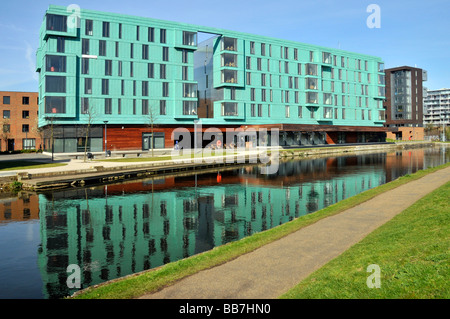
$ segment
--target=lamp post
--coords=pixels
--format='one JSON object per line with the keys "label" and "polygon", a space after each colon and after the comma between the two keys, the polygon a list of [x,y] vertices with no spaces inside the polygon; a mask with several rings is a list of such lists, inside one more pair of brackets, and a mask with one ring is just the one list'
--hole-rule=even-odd
{"label": "lamp post", "polygon": [[107,125],[108,121],[104,121],[105,127],[105,157],[107,157]]}

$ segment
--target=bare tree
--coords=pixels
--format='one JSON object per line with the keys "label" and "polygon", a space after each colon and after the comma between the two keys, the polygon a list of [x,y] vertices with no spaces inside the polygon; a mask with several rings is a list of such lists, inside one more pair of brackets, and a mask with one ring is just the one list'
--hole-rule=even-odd
{"label": "bare tree", "polygon": [[90,131],[91,127],[97,116],[97,112],[92,104],[86,105],[82,104],[82,113],[85,114],[86,120],[85,119],[84,131],[85,135],[84,148],[84,155],[83,159],[85,163],[86,162],[87,154],[87,148]]}
{"label": "bare tree", "polygon": [[2,121],[2,126],[1,130],[2,134],[2,140],[6,141],[5,142],[5,151],[9,150],[8,149],[8,141],[10,137],[10,123],[9,118],[4,118]]}
{"label": "bare tree", "polygon": [[[154,154],[154,124],[157,119],[159,115],[159,111],[154,103],[150,105],[148,105],[147,114],[146,112],[147,125],[151,130],[151,139],[150,143],[151,151],[151,155],[153,158]],[[145,113],[145,109],[144,112],[142,113]]]}

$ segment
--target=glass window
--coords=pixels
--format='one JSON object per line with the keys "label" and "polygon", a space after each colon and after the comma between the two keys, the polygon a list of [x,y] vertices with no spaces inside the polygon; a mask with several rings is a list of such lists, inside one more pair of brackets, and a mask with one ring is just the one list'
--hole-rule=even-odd
{"label": "glass window", "polygon": [[149,93],[148,88],[148,81],[142,81],[142,96],[148,96]]}
{"label": "glass window", "polygon": [[166,66],[165,64],[161,64],[160,67],[160,79],[166,79]]}
{"label": "glass window", "polygon": [[197,33],[193,32],[191,32],[183,31],[183,45],[192,46],[196,46],[197,44]]}
{"label": "glass window", "polygon": [[221,55],[222,59],[222,66],[227,67],[237,67],[237,55],[235,54],[228,53],[224,53]]}
{"label": "glass window", "polygon": [[288,118],[290,117],[290,108],[287,104],[285,107],[285,117]]}
{"label": "glass window", "polygon": [[317,96],[317,92],[307,92],[306,95],[306,99],[308,104],[317,104],[318,102]]}
{"label": "glass window", "polygon": [[332,119],[333,115],[333,108],[331,107],[324,107],[324,113],[323,117],[326,119]]}
{"label": "glass window", "polygon": [[161,29],[160,32],[160,43],[166,43],[166,29]]}
{"label": "glass window", "polygon": [[89,39],[82,39],[82,54],[88,55],[90,54],[89,45]]}
{"label": "glass window", "polygon": [[47,55],[46,58],[46,71],[53,72],[66,72],[66,58],[65,56]]}
{"label": "glass window", "polygon": [[165,100],[161,100],[160,103],[160,115],[166,115],[166,102]]}
{"label": "glass window", "polygon": [[163,61],[169,61],[169,48],[167,47],[163,47],[162,50],[162,57]]}
{"label": "glass window", "polygon": [[45,113],[66,113],[66,98],[62,96],[46,96],[45,99]]}
{"label": "glass window", "polygon": [[132,42],[130,45],[130,58],[134,58],[134,45]]}
{"label": "glass window", "polygon": [[323,96],[323,103],[327,105],[331,105],[332,103],[332,94],[330,93],[324,93]]}
{"label": "glass window", "polygon": [[3,96],[3,104],[5,104],[9,105],[10,103],[10,96]]}
{"label": "glass window", "polygon": [[306,89],[313,90],[317,90],[318,88],[317,84],[318,80],[315,78],[306,78]]}
{"label": "glass window", "polygon": [[167,82],[163,82],[162,85],[163,83],[162,88],[162,96],[164,97],[168,97],[169,95],[169,83]]}
{"label": "glass window", "polygon": [[154,78],[154,63],[148,63],[148,78]]}
{"label": "glass window", "polygon": [[384,72],[384,63],[378,63],[378,72]]}
{"label": "glass window", "polygon": [[115,42],[115,57],[119,57],[119,42]]}
{"label": "glass window", "polygon": [[306,63],[306,74],[309,75],[316,76],[318,75],[317,66],[316,64],[312,64],[308,63],[307,65]]}
{"label": "glass window", "polygon": [[27,139],[22,139],[23,150],[24,149],[34,149],[36,148],[35,143],[35,139],[33,138],[29,138]]}
{"label": "glass window", "polygon": [[81,113],[83,114],[87,114],[89,111],[89,98],[81,98]]}
{"label": "glass window", "polygon": [[29,97],[22,97],[22,104],[25,105],[29,105]]}
{"label": "glass window", "polygon": [[122,76],[122,69],[123,71],[122,65],[123,65],[122,61],[118,61],[118,76]]}
{"label": "glass window", "polygon": [[197,115],[197,102],[195,101],[183,101],[183,115]]}
{"label": "glass window", "polygon": [[5,119],[9,119],[10,117],[10,110],[3,110],[3,118]]}
{"label": "glass window", "polygon": [[188,63],[188,50],[182,50],[182,63]]}
{"label": "glass window", "polygon": [[106,56],[106,41],[104,40],[99,40],[99,56]]}
{"label": "glass window", "polygon": [[65,39],[62,37],[57,37],[57,52],[60,53],[64,53],[65,51]]}
{"label": "glass window", "polygon": [[110,98],[106,98],[105,101],[105,114],[112,114],[112,99]]}
{"label": "glass window", "polygon": [[46,84],[45,88],[45,92],[50,93],[66,93],[66,77],[64,76],[46,76],[45,78]]}
{"label": "glass window", "polygon": [[108,95],[109,93],[109,80],[107,79],[102,79],[102,95]]}
{"label": "glass window", "polygon": [[237,83],[237,71],[233,70],[222,70],[222,83]]}
{"label": "glass window", "polygon": [[183,83],[183,97],[188,98],[196,98],[197,96],[197,84],[191,83]]}
{"label": "glass window", "polygon": [[228,37],[223,37],[222,42],[222,50],[233,51],[237,51],[237,39]]}
{"label": "glass window", "polygon": [[85,23],[85,35],[92,36],[93,34],[93,20],[86,20]]}
{"label": "glass window", "polygon": [[149,46],[147,45],[142,45],[142,59],[148,60],[149,58]]}
{"label": "glass window", "polygon": [[238,105],[237,103],[229,102],[225,102],[223,103],[222,104],[222,116],[238,116]]}
{"label": "glass window", "polygon": [[109,37],[110,35],[110,23],[108,22],[103,22],[103,28],[102,33],[103,37]]}
{"label": "glass window", "polygon": [[67,32],[67,16],[57,15],[51,14],[47,14],[46,20],[47,30],[53,31],[66,32]]}
{"label": "glass window", "polygon": [[332,57],[331,53],[327,52],[324,52],[322,53],[323,57],[322,55],[323,59],[323,63],[331,64],[332,62]]}
{"label": "glass window", "polygon": [[10,132],[10,124],[3,124],[3,132],[6,133]]}
{"label": "glass window", "polygon": [[255,42],[250,42],[250,54],[255,54]]}
{"label": "glass window", "polygon": [[144,115],[148,115],[149,113],[149,101],[147,100],[142,100],[142,114]]}
{"label": "glass window", "polygon": [[89,59],[87,58],[82,58],[81,65],[81,73],[84,74],[89,74]]}
{"label": "glass window", "polygon": [[139,41],[140,39],[140,27],[138,26],[136,26],[136,40]]}
{"label": "glass window", "polygon": [[112,60],[105,60],[105,76],[111,76],[112,74]]}
{"label": "glass window", "polygon": [[154,28],[150,27],[148,29],[148,42],[154,42]]}
{"label": "glass window", "polygon": [[302,106],[298,106],[298,117],[301,118],[302,118]]}
{"label": "glass window", "polygon": [[188,71],[188,67],[186,66],[182,66],[182,80],[188,80],[189,73]]}

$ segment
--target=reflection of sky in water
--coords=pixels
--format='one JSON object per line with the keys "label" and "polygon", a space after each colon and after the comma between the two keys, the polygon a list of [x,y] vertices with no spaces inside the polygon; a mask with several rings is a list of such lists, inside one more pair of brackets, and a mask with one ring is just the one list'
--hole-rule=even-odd
{"label": "reflection of sky in water", "polygon": [[38,298],[59,297],[74,293],[66,287],[66,267],[70,264],[80,265],[82,272],[82,285],[85,287],[171,262],[282,224],[300,216],[311,213],[345,198],[422,168],[440,164],[444,158],[438,149],[433,152],[414,151],[336,158],[294,161],[281,164],[277,174],[261,175],[256,167],[230,170],[212,174],[150,180],[85,189],[68,190],[39,195],[39,224],[37,218],[26,223],[11,220],[7,223],[0,221],[0,297],[19,298],[23,295]]}

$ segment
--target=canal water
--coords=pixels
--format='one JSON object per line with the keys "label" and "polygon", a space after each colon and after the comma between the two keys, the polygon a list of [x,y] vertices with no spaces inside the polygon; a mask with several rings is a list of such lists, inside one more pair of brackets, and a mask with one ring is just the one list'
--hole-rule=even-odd
{"label": "canal water", "polygon": [[197,175],[163,177],[88,188],[74,189],[37,194],[24,194],[19,198],[0,198],[0,298],[33,298],[40,299],[59,298],[73,294],[77,289],[68,289],[67,278],[75,273],[67,268],[70,264],[80,268],[81,288],[149,269],[211,249],[215,247],[273,227],[314,212],[334,203],[418,170],[442,164],[450,160],[450,147],[437,147],[360,155],[297,160],[291,160],[280,164],[278,171],[271,175],[261,175],[257,166],[250,166]]}

